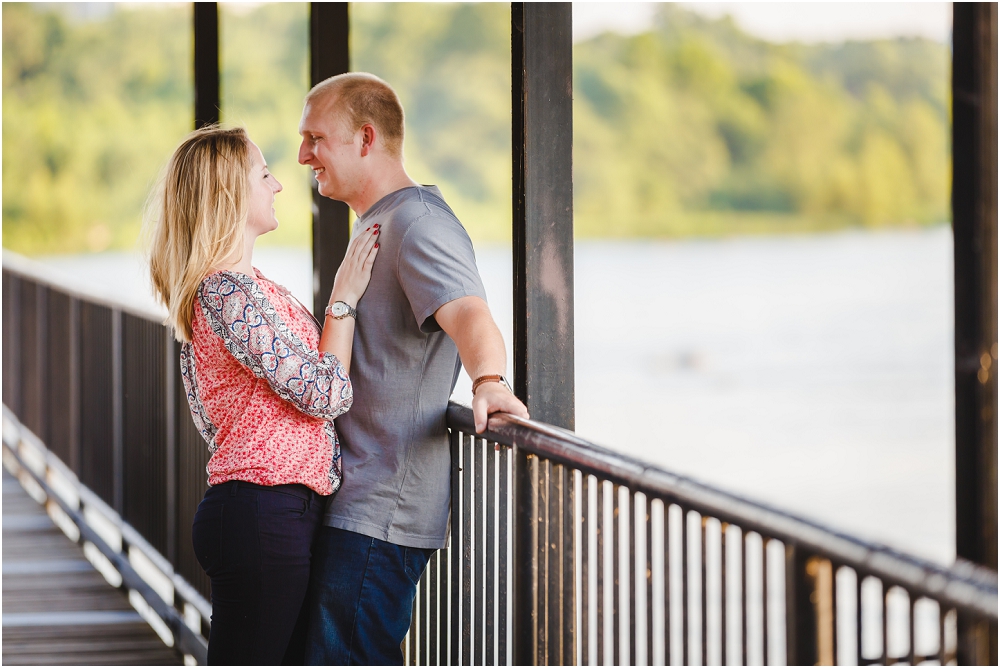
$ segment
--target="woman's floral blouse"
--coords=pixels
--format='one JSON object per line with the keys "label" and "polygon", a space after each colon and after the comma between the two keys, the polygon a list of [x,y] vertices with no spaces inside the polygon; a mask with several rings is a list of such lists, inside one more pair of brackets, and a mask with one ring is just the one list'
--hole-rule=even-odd
{"label": "woman's floral blouse", "polygon": [[352,407],[352,385],[341,363],[334,355],[317,351],[320,335],[314,319],[297,303],[292,302],[288,291],[255,271],[256,277],[229,271],[214,272],[202,282],[195,303],[192,341],[181,347],[181,373],[195,425],[207,442],[211,455],[207,468],[210,486],[236,479],[267,486],[298,482],[325,496],[334,493],[341,484],[340,447],[332,420]]}

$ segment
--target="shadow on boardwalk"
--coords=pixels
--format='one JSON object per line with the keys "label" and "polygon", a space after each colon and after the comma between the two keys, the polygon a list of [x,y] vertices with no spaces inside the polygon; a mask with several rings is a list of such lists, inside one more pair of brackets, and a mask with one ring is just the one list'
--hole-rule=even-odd
{"label": "shadow on boardwalk", "polygon": [[41,506],[30,497],[15,478],[4,468],[2,483],[3,498],[2,507],[2,664],[8,665],[178,665],[182,663],[180,655],[165,644],[131,606],[127,598],[104,579],[85,557],[82,549],[57,528]]}

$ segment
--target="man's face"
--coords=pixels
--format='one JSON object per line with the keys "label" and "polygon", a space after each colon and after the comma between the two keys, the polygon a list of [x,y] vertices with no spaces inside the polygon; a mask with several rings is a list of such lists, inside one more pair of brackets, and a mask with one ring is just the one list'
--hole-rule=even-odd
{"label": "man's face", "polygon": [[340,119],[335,110],[324,100],[316,100],[306,103],[298,131],[302,137],[298,155],[298,163],[312,167],[317,182],[319,193],[324,196],[349,203],[360,182],[361,159],[360,144]]}

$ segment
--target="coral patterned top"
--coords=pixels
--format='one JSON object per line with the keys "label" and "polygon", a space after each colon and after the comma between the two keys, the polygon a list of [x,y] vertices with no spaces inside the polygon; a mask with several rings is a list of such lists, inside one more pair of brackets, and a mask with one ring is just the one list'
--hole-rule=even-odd
{"label": "coral patterned top", "polygon": [[313,317],[282,287],[270,281],[255,269],[255,277],[228,271],[215,272],[202,281],[195,303],[192,341],[182,346],[180,360],[182,377],[194,423],[207,442],[211,455],[207,468],[209,486],[237,479],[266,486],[300,483],[325,496],[334,493],[341,485],[340,446],[332,420],[352,407],[352,385],[340,361],[333,354],[317,352],[320,335]]}

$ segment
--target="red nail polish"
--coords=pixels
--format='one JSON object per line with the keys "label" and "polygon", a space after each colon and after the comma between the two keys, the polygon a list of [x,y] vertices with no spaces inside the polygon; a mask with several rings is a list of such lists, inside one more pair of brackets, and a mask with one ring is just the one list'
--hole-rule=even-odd
{"label": "red nail polish", "polygon": [[374,248],[378,248],[379,246],[379,245],[377,242],[374,247]]}
{"label": "red nail polish", "polygon": [[379,228],[379,224],[375,224],[373,227],[377,229]]}
{"label": "red nail polish", "polygon": [[374,232],[375,235],[378,235],[379,234],[379,230],[376,229]]}

